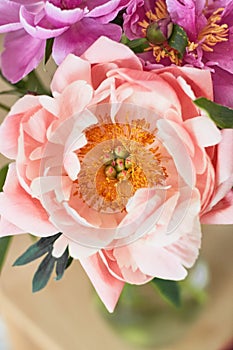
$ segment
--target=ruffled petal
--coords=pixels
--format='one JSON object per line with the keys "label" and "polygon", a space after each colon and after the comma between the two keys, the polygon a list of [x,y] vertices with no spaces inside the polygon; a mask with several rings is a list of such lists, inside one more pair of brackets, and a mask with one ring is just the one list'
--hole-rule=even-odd
{"label": "ruffled petal", "polygon": [[78,7],[77,8],[65,10],[53,5],[53,3],[48,1],[46,1],[45,8],[44,8],[48,19],[55,25],[61,24],[64,25],[70,25],[77,22],[81,20],[87,11],[87,9],[82,9]]}
{"label": "ruffled petal", "polygon": [[115,42],[106,37],[101,37],[96,40],[94,44],[82,55],[82,58],[88,60],[92,64],[100,63],[101,64],[113,62],[117,63],[118,67],[129,68],[137,70],[142,70],[142,66],[141,62],[138,57],[134,54],[132,50],[125,45]]}
{"label": "ruffled petal", "polygon": [[83,59],[72,54],[69,54],[65,59],[59,66],[54,75],[51,85],[51,89],[53,93],[57,92],[60,93],[69,85],[75,81],[78,80],[84,80],[89,84],[91,84],[91,68],[90,63]]}
{"label": "ruffled petal", "polygon": [[98,254],[97,254],[85,259],[81,259],[80,262],[90,279],[98,294],[100,298],[105,305],[109,312],[113,312],[122,290],[125,283],[117,279],[111,275]]}
{"label": "ruffled petal", "polygon": [[[2,62],[1,60],[3,74],[11,83],[15,83],[20,80],[38,66],[39,63],[42,59],[44,54],[46,41],[38,39],[32,37],[28,34],[22,29],[15,32],[7,33],[5,37],[4,44],[5,49],[2,54]],[[17,58],[17,65],[16,62],[16,56]]]}
{"label": "ruffled petal", "polygon": [[38,236],[46,236],[51,235],[57,233],[58,230],[49,222],[47,214],[37,199],[34,199],[23,190],[18,181],[14,162],[9,167],[6,181],[4,187],[4,192],[0,194],[0,213],[7,221],[21,229],[22,229],[22,232],[26,232],[34,234]]}
{"label": "ruffled petal", "polygon": [[73,25],[64,33],[58,37],[54,39],[53,51],[52,55],[56,63],[59,64],[62,62],[69,53],[73,53],[78,56],[82,55],[88,47],[96,41],[100,36],[104,35],[112,39],[112,40],[119,41],[121,36],[121,27],[110,23],[106,24],[102,24],[93,19],[89,18],[85,18]]}
{"label": "ruffled petal", "polygon": [[4,33],[17,30],[21,28],[22,28],[22,24],[20,23],[19,14],[20,5],[14,2],[6,0],[1,0],[0,5],[0,33]]}
{"label": "ruffled petal", "polygon": [[38,25],[33,24],[35,23],[35,15],[28,11],[27,11],[26,7],[21,7],[20,12],[20,20],[26,32],[30,35],[36,39],[38,39],[45,40],[49,38],[53,38],[60,35],[70,27],[68,26],[54,27],[49,23],[44,23],[44,26],[40,21]]}

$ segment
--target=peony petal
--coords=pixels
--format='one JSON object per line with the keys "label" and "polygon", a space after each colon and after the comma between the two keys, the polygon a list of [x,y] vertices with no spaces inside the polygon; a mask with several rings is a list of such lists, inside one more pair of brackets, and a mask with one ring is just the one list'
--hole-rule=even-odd
{"label": "peony petal", "polygon": [[82,9],[78,7],[73,9],[66,10],[62,9],[57,6],[53,5],[53,3],[49,1],[46,1],[44,9],[48,19],[49,19],[50,23],[54,24],[55,26],[60,25],[70,25],[78,21],[80,21],[87,12],[86,8]]}
{"label": "peony petal", "polygon": [[98,254],[97,254],[85,259],[81,259],[80,262],[82,266],[86,272],[95,288],[99,296],[105,305],[109,312],[113,312],[122,290],[124,283],[121,281],[115,278],[111,275]]}
{"label": "peony petal", "polygon": [[66,154],[64,158],[64,167],[67,173],[71,180],[75,181],[77,178],[78,174],[80,170],[80,164],[79,160],[77,156],[78,155],[73,152],[70,152]]}
{"label": "peony petal", "polygon": [[26,7],[22,6],[20,9],[20,21],[24,28],[27,33],[31,36],[36,39],[45,40],[49,38],[53,38],[60,35],[70,27],[66,26],[61,26],[61,28],[54,27],[54,29],[51,25],[51,23],[47,23],[47,28],[42,26],[42,23],[39,23],[39,25],[35,25],[35,15],[31,12],[27,11]]}
{"label": "peony petal", "polygon": [[168,151],[172,157],[176,166],[178,173],[191,188],[194,186],[196,180],[192,162],[188,153],[184,146],[183,142],[180,138],[175,129],[172,121],[160,119],[157,123],[158,129],[158,136],[163,142],[164,146]]}
{"label": "peony petal", "polygon": [[87,60],[92,64],[101,63],[101,64],[111,62],[117,62],[118,66],[121,67],[133,69],[142,71],[142,65],[138,57],[134,54],[132,50],[125,45],[115,42],[106,37],[101,37],[95,41],[95,42],[81,57]]}
{"label": "peony petal", "polygon": [[93,19],[89,18],[85,18],[80,21],[74,24],[65,32],[54,40],[53,51],[52,55],[56,63],[59,64],[63,61],[68,54],[73,53],[78,56],[82,55],[100,36],[104,35],[116,41],[120,40],[122,32],[120,26],[110,23],[106,24],[102,24]]}
{"label": "peony petal", "polygon": [[[38,66],[39,63],[42,59],[44,54],[46,41],[34,38],[33,38],[22,29],[15,32],[7,33],[5,37],[4,44],[5,49],[2,54],[2,62],[1,60],[3,74],[11,83],[15,83],[20,80]],[[17,56],[17,64],[14,62]]]}
{"label": "peony petal", "polygon": [[175,280],[181,280],[185,278],[187,274],[187,272],[183,266],[178,256],[170,252],[166,249],[162,247],[157,247],[147,244],[133,244],[131,248],[131,252],[139,269],[145,274],[151,276],[164,279]]}
{"label": "peony petal", "polygon": [[23,230],[23,232],[28,232],[34,234],[38,236],[46,236],[51,235],[57,233],[58,230],[49,222],[47,214],[43,208],[38,200],[30,197],[23,189],[19,184],[16,173],[15,163],[10,164],[7,176],[7,180],[4,186],[4,192],[0,194],[0,214],[9,222]]}
{"label": "peony petal", "polygon": [[233,224],[233,190],[231,190],[211,211],[205,214],[201,217],[201,223],[204,224]]}
{"label": "peony petal", "polygon": [[1,0],[0,3],[0,33],[4,33],[17,30],[21,28],[22,28],[22,24],[20,23],[19,14],[20,5],[14,2],[6,0]]}
{"label": "peony petal", "polygon": [[15,115],[6,117],[0,127],[0,150],[3,155],[11,159],[15,159],[17,156],[18,147],[19,127],[21,122],[22,116],[23,115],[17,114],[19,115]]}
{"label": "peony petal", "polygon": [[202,147],[206,147],[211,146],[218,144],[221,140],[221,133],[220,131],[215,124],[209,117],[205,116],[201,116],[195,118],[189,119],[184,122],[185,126],[189,131],[195,139],[195,143]]}
{"label": "peony petal", "polygon": [[91,84],[91,76],[90,63],[72,54],[69,54],[65,59],[59,66],[54,75],[51,85],[51,89],[53,93],[57,92],[61,93],[65,88],[75,81],[80,80],[85,80],[87,84]]}
{"label": "peony petal", "polygon": [[20,228],[14,225],[8,221],[3,217],[1,217],[0,220],[0,237],[7,236],[9,236],[17,234],[26,233],[25,231],[24,231]]}
{"label": "peony petal", "polygon": [[64,235],[62,235],[54,242],[53,246],[52,255],[56,258],[58,258],[62,256],[66,249],[68,245],[69,241]]}

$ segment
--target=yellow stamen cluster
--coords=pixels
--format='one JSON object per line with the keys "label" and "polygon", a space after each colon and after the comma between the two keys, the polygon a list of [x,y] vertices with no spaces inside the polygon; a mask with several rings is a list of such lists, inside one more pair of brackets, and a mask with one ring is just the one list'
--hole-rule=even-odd
{"label": "yellow stamen cluster", "polygon": [[[166,170],[161,164],[161,155],[159,151],[158,142],[156,144],[155,131],[149,132],[149,124],[144,120],[135,120],[130,124],[126,123],[104,124],[87,129],[85,133],[87,141],[86,145],[76,152],[81,162],[81,169],[78,180],[75,181],[73,195],[78,195],[88,205],[96,210],[110,212],[124,210],[127,203],[137,190],[141,188],[152,187],[156,185],[163,185],[167,175]],[[126,150],[132,164],[123,171],[128,175],[122,178],[117,176],[113,177],[106,175],[106,170],[108,167],[109,162],[105,163],[106,154],[114,153],[119,147]]]}
{"label": "yellow stamen cluster", "polygon": [[178,51],[172,48],[166,43],[162,44],[164,45],[155,45],[157,46],[152,45],[147,49],[145,51],[153,50],[153,56],[155,57],[155,61],[158,63],[164,58],[169,58],[171,62],[179,66],[180,64],[181,66],[182,61],[179,57],[179,55]]}
{"label": "yellow stamen cluster", "polygon": [[[171,62],[177,65],[181,65],[181,58],[180,60],[178,51],[170,47],[166,41],[163,44],[159,45],[155,45],[151,43],[149,48],[145,49],[145,51],[149,51],[152,50],[153,52],[153,56],[155,57],[155,61],[158,63],[164,58],[169,58]],[[147,18],[142,21],[138,22],[138,23],[142,28],[142,32],[145,37],[146,37],[147,29],[150,24],[161,19],[167,18],[169,15],[168,13],[166,4],[164,0],[160,0],[155,3],[157,4],[156,5],[154,11],[150,10],[145,13],[146,17]]]}
{"label": "yellow stamen cluster", "polygon": [[214,50],[213,48],[217,43],[222,42],[228,41],[228,33],[229,29],[227,24],[219,24],[217,23],[221,21],[221,16],[224,9],[225,8],[219,8],[209,17],[206,25],[200,32],[197,39],[198,43],[190,42],[188,48],[190,52],[193,51],[200,45],[203,50],[207,52],[213,52]]}

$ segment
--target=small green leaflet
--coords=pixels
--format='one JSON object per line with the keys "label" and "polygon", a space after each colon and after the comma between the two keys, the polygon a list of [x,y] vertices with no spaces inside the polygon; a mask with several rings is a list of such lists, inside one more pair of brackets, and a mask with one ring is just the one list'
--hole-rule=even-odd
{"label": "small green leaflet", "polygon": [[180,55],[180,58],[182,58],[185,52],[185,50],[188,44],[188,37],[186,33],[183,28],[176,24],[173,26],[173,30],[171,35],[168,41],[169,46],[178,51]]}
{"label": "small green leaflet", "polygon": [[121,42],[127,46],[135,53],[140,53],[144,52],[145,49],[149,47],[149,43],[147,39],[145,38],[141,38],[133,40],[129,40],[125,35],[123,35],[121,41]]}
{"label": "small green leaflet", "polygon": [[233,128],[233,109],[229,108],[213,102],[205,98],[201,97],[193,101],[199,108],[204,110],[208,115],[215,123],[218,127],[223,129],[226,128]]}
{"label": "small green leaflet", "polygon": [[6,177],[8,170],[8,164],[6,165],[0,169],[0,192],[2,192]]}
{"label": "small green leaflet", "polygon": [[160,278],[155,278],[152,280],[152,284],[154,284],[157,288],[162,297],[175,306],[178,307],[181,305],[181,297],[180,288],[177,282],[175,281],[159,279]]}
{"label": "small green leaflet", "polygon": [[32,289],[34,293],[44,288],[47,284],[50,278],[55,266],[56,266],[55,273],[56,271],[56,280],[60,280],[63,276],[64,272],[71,264],[73,259],[69,255],[67,248],[60,258],[56,258],[52,256],[52,251],[54,242],[60,237],[61,233],[56,234],[56,235],[44,238],[42,238],[31,246],[15,261],[14,266],[19,266],[24,265],[39,258],[44,255],[46,255],[40,263],[34,275],[32,283]]}
{"label": "small green leaflet", "polygon": [[52,53],[52,49],[54,40],[54,38],[51,38],[46,40],[46,45],[44,58],[43,63],[44,67],[46,65]]}
{"label": "small green leaflet", "polygon": [[[0,240],[0,273],[1,273],[6,256],[8,250],[12,239],[11,235],[6,237],[1,237]],[[8,165],[7,165],[0,169],[0,192],[2,192],[8,170]]]}
{"label": "small green leaflet", "polygon": [[35,274],[34,275],[32,283],[32,288],[33,292],[36,292],[44,288],[47,284],[51,275],[55,265],[56,259],[53,257],[51,252],[50,251],[42,261],[39,266]]}

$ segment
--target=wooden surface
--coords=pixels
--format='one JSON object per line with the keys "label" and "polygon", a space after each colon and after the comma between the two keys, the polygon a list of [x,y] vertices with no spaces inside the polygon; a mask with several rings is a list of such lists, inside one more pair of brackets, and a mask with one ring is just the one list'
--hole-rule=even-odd
{"label": "wooden surface", "polygon": [[[105,321],[98,312],[93,302],[93,289],[87,277],[77,262],[72,265],[60,282],[51,281],[46,289],[36,294],[31,294],[31,283],[32,277],[38,263],[22,267],[12,267],[12,263],[27,247],[31,242],[28,236],[19,236],[14,238],[0,281],[0,311],[3,315],[7,323],[12,343],[12,350],[89,350],[93,349],[130,350],[136,349],[124,342]],[[189,330],[184,338],[165,350],[221,350],[224,344],[228,343],[233,333],[233,286],[232,273],[233,257],[232,253],[233,243],[233,226],[216,226],[214,227],[205,227],[202,248],[202,253],[210,265],[211,279],[208,302],[201,316]],[[10,105],[16,98],[1,95],[0,102]],[[6,84],[0,81],[0,91],[10,88]],[[0,119],[4,117],[6,113],[0,109]],[[0,165],[6,161],[0,155]],[[50,79],[45,73],[45,79]]]}
{"label": "wooden surface", "polygon": [[[14,341],[13,350],[87,350],[92,349],[131,350],[135,349],[123,341],[120,337],[106,322],[99,313],[93,302],[93,289],[86,275],[77,261],[70,267],[61,281],[57,282],[51,280],[45,290],[36,294],[31,294],[31,279],[38,263],[32,263],[24,267],[11,267],[12,263],[26,248],[31,242],[29,236],[17,236],[14,241],[1,277],[0,292],[0,307],[5,318],[10,326],[11,336]],[[220,350],[231,339],[233,327],[233,299],[232,266],[233,260],[232,256],[233,238],[232,226],[218,227],[205,227],[203,241],[202,254],[209,264],[211,276],[208,301],[200,317],[190,328],[185,337],[175,344],[165,350]]]}

